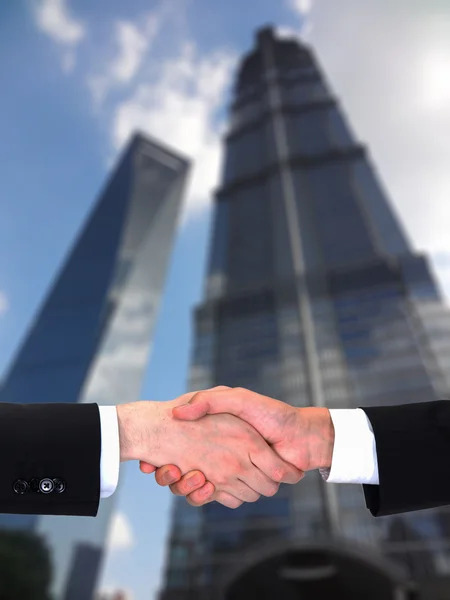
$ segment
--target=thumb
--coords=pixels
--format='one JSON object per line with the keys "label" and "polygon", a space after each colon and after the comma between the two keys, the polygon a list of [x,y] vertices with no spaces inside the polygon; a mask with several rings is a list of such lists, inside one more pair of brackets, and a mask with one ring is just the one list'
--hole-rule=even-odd
{"label": "thumb", "polygon": [[[197,420],[206,415],[207,414],[215,414],[215,412],[228,412],[226,411],[212,411],[209,403],[205,403],[204,399],[206,393],[223,391],[233,389],[228,386],[216,386],[216,387],[193,393],[190,398],[188,403],[180,405],[172,409],[172,413],[175,418],[179,418],[181,420]],[[179,410],[179,412],[173,412]]]}
{"label": "thumb", "polygon": [[206,400],[198,399],[196,402],[194,398],[189,403],[173,408],[172,411],[173,416],[178,419],[183,420],[191,421],[199,419],[207,414],[211,414],[209,404]]}
{"label": "thumb", "polygon": [[194,421],[206,415],[226,413],[236,416],[251,425],[270,444],[278,443],[283,432],[282,422],[287,410],[293,410],[290,406],[282,402],[242,388],[233,388],[217,391],[213,389],[198,392],[192,396],[188,404],[182,405],[172,409],[173,416],[178,419]]}
{"label": "thumb", "polygon": [[242,396],[237,389],[229,389],[217,390],[213,389],[198,392],[192,396],[189,403],[173,408],[172,411],[174,417],[183,420],[196,420],[208,414],[217,414],[226,413],[234,415],[243,419],[252,424],[251,411],[245,410],[245,404]]}

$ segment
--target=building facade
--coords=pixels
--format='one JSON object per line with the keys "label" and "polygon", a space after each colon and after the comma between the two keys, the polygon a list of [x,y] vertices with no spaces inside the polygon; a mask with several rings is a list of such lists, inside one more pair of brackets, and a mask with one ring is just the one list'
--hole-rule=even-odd
{"label": "building facade", "polygon": [[[357,142],[311,50],[295,40],[278,39],[269,27],[258,32],[255,49],[243,59],[239,69],[231,111],[221,186],[217,193],[204,302],[195,311],[195,335],[189,386],[192,391],[217,385],[240,386],[280,399],[294,406],[323,406],[339,408],[424,401],[448,397],[450,389],[450,313],[444,304],[425,257],[414,252],[380,182],[366,147]],[[197,510],[180,498],[175,498],[161,599],[322,598],[337,597],[387,599],[410,598],[436,580],[449,598],[450,550],[449,510],[445,509],[376,519],[366,510],[361,486],[325,484],[317,473],[311,473],[297,486],[282,485],[276,496],[245,505],[234,511],[213,502]]]}
{"label": "building facade", "polygon": [[[187,160],[153,140],[138,134],[133,137],[93,209],[37,315],[4,380],[0,393],[0,401],[25,403],[40,402],[96,402],[100,404],[118,404],[138,398],[149,355],[151,338],[180,211],[182,196],[189,168]],[[101,501],[97,518],[21,515],[0,515],[0,527],[32,529],[44,537],[50,550],[53,568],[53,592],[55,600],[88,600],[92,597],[110,518],[117,495]],[[91,566],[88,573],[84,567],[88,562]]]}

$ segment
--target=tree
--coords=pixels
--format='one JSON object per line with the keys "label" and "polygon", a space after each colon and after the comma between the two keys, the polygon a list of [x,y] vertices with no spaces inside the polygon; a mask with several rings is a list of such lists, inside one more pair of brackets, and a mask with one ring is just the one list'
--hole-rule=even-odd
{"label": "tree", "polygon": [[49,589],[52,575],[50,553],[43,539],[34,533],[21,531],[8,531],[2,530],[0,534],[0,600],[51,600]]}

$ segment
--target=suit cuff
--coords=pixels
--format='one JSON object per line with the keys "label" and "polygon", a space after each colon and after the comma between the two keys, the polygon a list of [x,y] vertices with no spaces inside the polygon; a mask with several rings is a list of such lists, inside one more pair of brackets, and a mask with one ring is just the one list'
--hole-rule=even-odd
{"label": "suit cuff", "polygon": [[321,475],[327,482],[336,483],[350,483],[379,485],[378,465],[374,433],[370,422],[364,411],[360,409],[334,409],[330,411],[335,433],[335,437],[331,468],[320,470]]}
{"label": "suit cuff", "polygon": [[118,483],[120,459],[120,450],[117,411],[115,406],[99,406],[101,429],[101,450],[100,473],[100,497],[105,498],[111,496],[114,492]]}

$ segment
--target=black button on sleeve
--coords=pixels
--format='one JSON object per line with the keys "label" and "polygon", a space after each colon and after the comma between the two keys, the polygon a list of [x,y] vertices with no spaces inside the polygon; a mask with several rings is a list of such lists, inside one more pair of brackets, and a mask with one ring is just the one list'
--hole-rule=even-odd
{"label": "black button on sleeve", "polygon": [[41,493],[47,494],[51,493],[54,489],[54,484],[53,480],[48,478],[45,478],[40,481],[39,485],[39,489]]}
{"label": "black button on sleeve", "polygon": [[19,480],[21,479],[14,481],[13,488],[14,492],[18,494],[23,494],[27,492],[28,488],[28,483],[24,480]]}
{"label": "black button on sleeve", "polygon": [[63,479],[59,478],[55,478],[53,479],[54,487],[54,492],[58,493],[62,493],[65,491],[66,487],[65,481]]}

